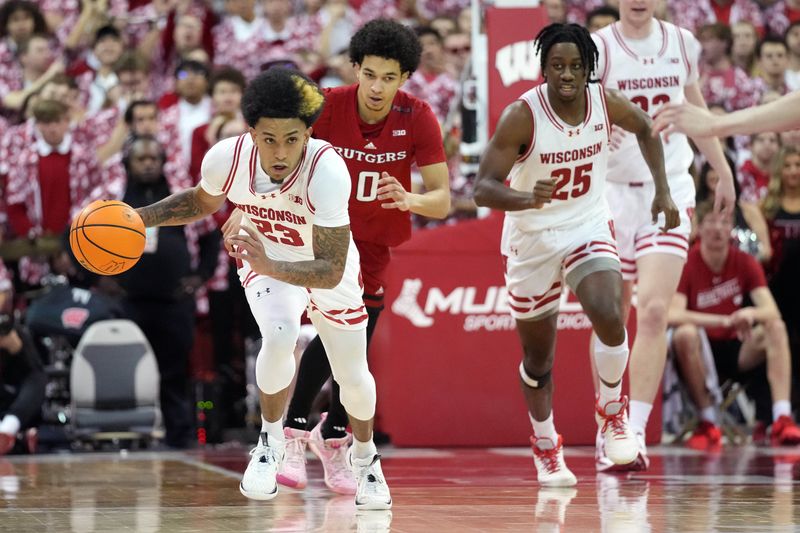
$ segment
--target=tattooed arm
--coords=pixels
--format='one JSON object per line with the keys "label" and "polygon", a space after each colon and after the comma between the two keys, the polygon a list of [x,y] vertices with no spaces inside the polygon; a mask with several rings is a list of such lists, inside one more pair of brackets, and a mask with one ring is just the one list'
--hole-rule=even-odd
{"label": "tattooed arm", "polygon": [[328,227],[313,225],[313,243],[314,259],[306,261],[278,261],[268,258],[257,232],[246,225],[241,227],[248,233],[228,237],[228,242],[235,246],[234,251],[229,252],[230,256],[248,262],[255,272],[294,285],[310,288],[332,289],[339,284],[343,275],[349,246],[350,226]]}
{"label": "tattooed arm", "polygon": [[184,190],[173,194],[153,204],[137,209],[146,227],[157,226],[168,226],[183,225],[203,218],[217,211],[224,203],[226,196],[222,194],[218,196],[212,196],[198,185],[193,188]]}

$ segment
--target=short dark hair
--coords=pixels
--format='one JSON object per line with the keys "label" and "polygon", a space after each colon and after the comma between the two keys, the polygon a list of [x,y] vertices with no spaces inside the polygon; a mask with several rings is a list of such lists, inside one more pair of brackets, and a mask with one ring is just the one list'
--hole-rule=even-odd
{"label": "short dark hair", "polygon": [[594,73],[599,55],[598,50],[588,30],[584,27],[573,23],[568,24],[554,23],[541,29],[535,40],[535,48],[540,54],[540,61],[542,72],[545,71],[548,53],[555,44],[562,43],[572,43],[577,46],[587,74],[587,81],[591,80]]}
{"label": "short dark hair", "polygon": [[783,38],[773,34],[771,34],[764,37],[758,44],[756,48],[756,57],[761,58],[762,51],[764,46],[768,44],[777,44],[783,46],[788,53],[788,46]]}
{"label": "short dark hair", "polygon": [[188,59],[181,59],[174,70],[174,74],[177,78],[178,73],[184,70],[200,73],[204,75],[207,80],[209,77],[209,69],[207,65],[199,61]]}
{"label": "short dark hair", "polygon": [[418,68],[422,49],[417,36],[411,29],[395,21],[387,19],[375,19],[368,22],[352,36],[349,49],[350,62],[360,65],[366,56],[375,56],[390,60],[395,60],[400,64],[401,73],[411,74]]}
{"label": "short dark hair", "polygon": [[0,7],[0,38],[6,38],[8,35],[7,30],[8,22],[12,14],[18,11],[23,11],[29,14],[34,19],[34,25],[33,34],[45,34],[49,32],[47,24],[39,7],[35,4],[29,1],[21,0],[10,0]]}
{"label": "short dark hair", "polygon": [[586,16],[586,26],[588,27],[593,18],[598,17],[604,16],[608,16],[613,18],[618,21],[620,20],[620,14],[618,10],[612,7],[607,5],[603,5],[589,12]]}
{"label": "short dark hair", "polygon": [[68,106],[61,101],[49,99],[40,99],[35,102],[32,110],[35,121],[44,124],[50,124],[56,122],[58,122],[68,116],[69,112]]}
{"label": "short dark hair", "polygon": [[132,133],[125,141],[121,150],[122,156],[122,162],[126,172],[129,172],[130,157],[136,143],[143,142],[151,142],[156,144],[159,148],[159,153],[162,166],[166,162],[167,156],[164,146],[161,143],[155,136],[147,134],[138,134]]}
{"label": "short dark hair", "polygon": [[105,38],[110,37],[120,41],[122,40],[122,35],[116,27],[112,25],[106,25],[101,27],[97,30],[95,34],[95,38],[93,44],[95,45],[101,40]]}
{"label": "short dark hair", "polygon": [[241,91],[244,92],[247,84],[246,79],[242,72],[232,67],[226,66],[217,69],[212,73],[209,85],[209,93],[213,93],[216,84],[222,82],[226,82],[234,84],[240,87]]}
{"label": "short dark hair", "polygon": [[129,104],[125,112],[124,117],[125,122],[129,127],[133,122],[134,112],[137,107],[154,107],[158,111],[158,106],[154,101],[148,100],[135,100]]}
{"label": "short dark hair", "polygon": [[254,127],[261,118],[297,118],[302,120],[308,128],[316,121],[322,111],[325,99],[321,90],[310,78],[298,71],[276,67],[260,74],[249,83],[242,98],[241,107],[243,115],[249,126]]}

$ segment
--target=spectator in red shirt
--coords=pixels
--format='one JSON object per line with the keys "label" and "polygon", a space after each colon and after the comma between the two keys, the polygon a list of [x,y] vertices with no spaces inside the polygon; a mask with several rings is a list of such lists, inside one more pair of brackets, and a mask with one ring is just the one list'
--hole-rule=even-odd
{"label": "spectator in red shirt", "polygon": [[770,170],[774,158],[781,146],[780,137],[776,132],[765,132],[751,135],[750,140],[751,158],[745,161],[739,169],[739,183],[741,187],[741,199],[746,202],[759,204],[766,194],[770,178]]}
{"label": "spectator in red shirt", "polygon": [[7,68],[15,70],[17,50],[20,44],[35,34],[48,34],[48,28],[45,20],[39,8],[31,2],[19,0],[11,0],[0,6],[0,70],[7,72]]}
{"label": "spectator in red shirt", "polygon": [[68,70],[68,74],[75,77],[84,94],[84,102],[89,112],[95,112],[105,107],[108,97],[108,92],[118,84],[119,80],[114,68],[124,51],[124,45],[121,32],[115,26],[107,25],[97,29],[91,51],[86,58],[71,65]]}
{"label": "spectator in red shirt", "polygon": [[[766,361],[767,378],[773,401],[770,437],[773,445],[800,444],[800,430],[792,420],[790,403],[791,365],[787,331],[772,295],[767,287],[763,270],[753,257],[731,246],[732,216],[713,213],[711,203],[705,202],[697,206],[700,242],[691,249],[678,288],[669,311],[669,321],[675,328],[672,342],[677,364],[693,401],[701,414],[701,420],[687,444],[692,447],[704,449],[719,446],[721,438],[711,394],[706,388],[706,371],[702,363],[702,330],[708,339],[719,380],[746,378]],[[745,303],[749,297],[753,305]]]}

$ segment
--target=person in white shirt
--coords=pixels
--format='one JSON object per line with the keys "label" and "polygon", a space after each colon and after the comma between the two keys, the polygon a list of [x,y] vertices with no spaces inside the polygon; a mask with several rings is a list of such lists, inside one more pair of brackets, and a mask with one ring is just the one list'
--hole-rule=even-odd
{"label": "person in white shirt", "polygon": [[[680,212],[681,223],[679,227],[664,232],[640,210],[632,208],[651,202],[655,190],[651,171],[639,152],[639,141],[631,135],[617,131],[612,137],[612,150],[609,156],[607,198],[614,220],[624,282],[625,318],[630,308],[634,282],[637,286],[637,320],[636,337],[630,353],[630,424],[639,444],[639,455],[634,463],[621,467],[607,458],[602,437],[598,432],[596,447],[596,466],[599,471],[614,469],[646,469],[649,463],[644,440],[644,432],[664,368],[667,350],[666,339],[667,311],[678,284],[687,255],[695,195],[694,182],[688,170],[693,162],[693,152],[685,136],[677,136],[664,143],[664,158],[670,190]],[[666,103],[689,101],[705,107],[698,80],[699,43],[688,31],[653,18],[657,0],[620,0],[620,20],[594,33],[593,38],[599,50],[598,70],[601,82],[605,87],[619,90],[651,117]],[[695,143],[720,177],[715,202],[717,210],[732,211],[734,200],[733,176],[717,139],[698,139]]]}
{"label": "person in white shirt", "polygon": [[326,348],[335,378],[341,387],[341,400],[349,414],[354,440],[347,457],[357,481],[356,507],[360,509],[390,509],[391,499],[371,433],[376,402],[375,383],[366,361],[366,336],[367,314],[363,304],[358,252],[351,237],[348,210],[350,179],[346,164],[329,143],[311,138],[311,126],[321,113],[325,98],[319,88],[305,76],[293,70],[273,68],[256,77],[247,88],[242,99],[242,112],[250,127],[248,133],[218,142],[204,157],[199,185],[138,210],[146,226],[189,224],[218,210],[227,199],[244,213],[239,234],[226,238],[226,247],[239,266],[238,272],[250,306],[263,338],[256,364],[256,379],[261,392],[262,430],[239,488],[248,499],[269,500],[277,495],[276,475],[286,452],[282,419],[289,387],[295,371],[294,348],[299,334],[301,317],[306,309]]}

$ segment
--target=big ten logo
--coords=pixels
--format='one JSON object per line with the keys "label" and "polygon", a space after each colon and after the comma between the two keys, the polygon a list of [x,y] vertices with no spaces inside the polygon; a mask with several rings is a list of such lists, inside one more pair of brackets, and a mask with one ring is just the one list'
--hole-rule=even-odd
{"label": "big ten logo", "polygon": [[505,87],[510,86],[522,80],[534,81],[539,79],[541,72],[539,56],[534,47],[534,40],[522,41],[507,45],[497,51],[495,58],[495,66]]}
{"label": "big ten logo", "polygon": [[[457,317],[465,332],[486,331],[509,331],[515,329],[516,322],[510,313],[507,289],[502,286],[477,287],[473,286],[462,286],[447,290],[437,287],[430,287],[423,295],[424,304],[420,306],[420,295],[423,291],[422,279],[405,279],[400,294],[391,306],[392,312],[406,318],[415,326],[421,328],[433,327],[437,315],[445,314]],[[561,295],[558,329],[589,329],[591,325],[575,296],[566,288]]]}

